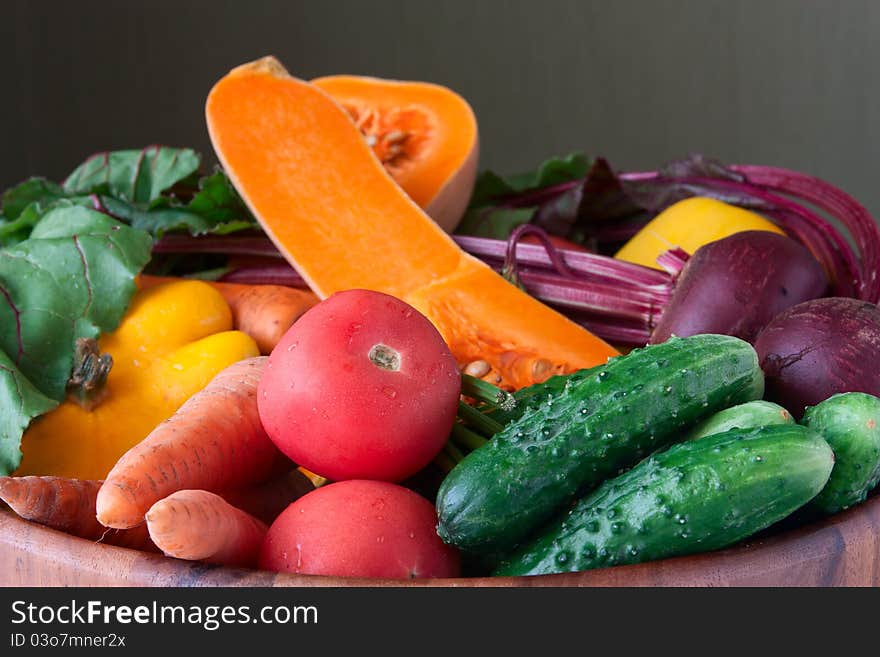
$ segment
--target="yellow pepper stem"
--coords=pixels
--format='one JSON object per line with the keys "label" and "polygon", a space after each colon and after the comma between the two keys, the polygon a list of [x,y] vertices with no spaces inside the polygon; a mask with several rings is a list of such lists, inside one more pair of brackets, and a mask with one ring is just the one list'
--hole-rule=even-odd
{"label": "yellow pepper stem", "polygon": [[113,365],[113,360],[110,354],[101,354],[96,340],[89,338],[78,338],[75,347],[74,363],[72,373],[67,385],[68,398],[88,410],[92,408],[100,401],[108,375]]}

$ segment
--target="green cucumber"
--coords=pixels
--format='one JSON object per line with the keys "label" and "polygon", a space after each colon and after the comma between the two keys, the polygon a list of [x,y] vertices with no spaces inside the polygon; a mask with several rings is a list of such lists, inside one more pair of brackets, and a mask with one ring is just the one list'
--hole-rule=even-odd
{"label": "green cucumber", "polygon": [[728,406],[762,397],[763,378],[754,349],[746,342],[731,336],[697,335],[635,350],[584,373],[575,374],[554,394],[548,394],[541,404],[530,406],[520,418],[506,425],[490,442],[472,452],[453,469],[441,485],[437,498],[438,532],[444,541],[470,552],[489,554],[508,551],[581,493],[593,487],[661,447],[681,439],[685,428]]}
{"label": "green cucumber", "polygon": [[872,395],[858,392],[836,394],[816,405],[807,409],[801,423],[815,430],[823,436],[830,445],[835,455],[835,464],[827,485],[811,503],[810,509],[825,514],[832,514],[864,501],[869,493],[880,481],[880,399]]}
{"label": "green cucumber", "polygon": [[514,407],[509,409],[496,409],[487,414],[500,423],[505,425],[520,419],[525,413],[534,410],[549,399],[559,394],[566,388],[583,379],[588,377],[601,366],[580,370],[570,374],[553,376],[540,383],[533,384],[514,392],[513,396],[516,403]]}
{"label": "green cucumber", "polygon": [[793,424],[734,430],[675,445],[643,461],[627,473],[606,482],[549,525],[538,536],[502,562],[493,575],[532,575],[586,570],[599,567],[628,564],[723,548],[739,541],[775,523],[810,501],[827,483],[835,459],[827,442],[811,429]]}
{"label": "green cucumber", "polygon": [[690,429],[686,435],[684,440],[692,440],[719,433],[725,432],[735,428],[743,429],[778,424],[793,424],[794,420],[789,412],[781,406],[772,402],[761,400],[756,400],[728,408],[718,412]]}

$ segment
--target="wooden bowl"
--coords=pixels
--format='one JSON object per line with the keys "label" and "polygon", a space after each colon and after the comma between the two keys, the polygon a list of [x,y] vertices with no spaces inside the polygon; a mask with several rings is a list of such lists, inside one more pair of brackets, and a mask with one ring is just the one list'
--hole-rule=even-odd
{"label": "wooden bowl", "polygon": [[83,540],[22,520],[7,511],[0,511],[0,586],[148,586],[171,587],[200,586],[362,586],[443,586],[447,587],[578,586],[880,586],[880,495],[875,495],[863,504],[825,520],[807,526],[758,539],[722,551],[625,566],[549,576],[420,580],[362,580],[280,574],[261,571],[207,566]]}

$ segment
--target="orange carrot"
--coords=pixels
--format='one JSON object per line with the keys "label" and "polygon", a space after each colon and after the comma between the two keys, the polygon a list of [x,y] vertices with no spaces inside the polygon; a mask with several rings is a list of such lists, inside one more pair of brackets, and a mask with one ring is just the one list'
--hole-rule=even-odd
{"label": "orange carrot", "polygon": [[231,505],[244,511],[268,524],[272,523],[292,502],[315,488],[311,480],[296,468],[284,474],[248,488],[224,492],[220,495]]}
{"label": "orange carrot", "polygon": [[23,477],[0,477],[0,498],[20,517],[84,539],[135,549],[155,551],[156,547],[150,540],[145,526],[125,530],[109,529],[100,524],[96,517],[96,498],[102,482],[96,480],[72,479],[50,476],[27,476]]}
{"label": "orange carrot", "polygon": [[[263,355],[268,355],[286,331],[301,315],[318,302],[318,298],[310,291],[275,285],[251,285],[206,281],[221,293],[232,311],[234,327],[252,337]],[[181,279],[143,275],[137,280],[141,289],[162,283]]]}
{"label": "orange carrot", "polygon": [[253,338],[262,354],[269,354],[284,334],[299,317],[318,302],[318,298],[312,292],[283,286],[271,285],[248,285],[228,283],[214,283],[215,287],[220,291],[232,310],[235,327]]}
{"label": "orange carrot", "polygon": [[262,543],[268,528],[264,523],[245,512],[231,505],[218,495],[204,490],[180,490],[153,504],[146,514],[146,521],[151,539],[167,556],[227,566],[252,566],[256,563]]}
{"label": "orange carrot", "polygon": [[157,426],[149,435],[123,455],[109,473],[97,496],[97,518],[105,527],[130,528],[142,523],[146,512],[155,502],[179,490],[194,488],[220,492],[248,486],[269,479],[283,463],[288,470],[292,465],[276,448],[264,431],[257,408],[257,385],[267,357],[262,356],[238,362],[221,371],[207,386],[184,403],[175,414]]}

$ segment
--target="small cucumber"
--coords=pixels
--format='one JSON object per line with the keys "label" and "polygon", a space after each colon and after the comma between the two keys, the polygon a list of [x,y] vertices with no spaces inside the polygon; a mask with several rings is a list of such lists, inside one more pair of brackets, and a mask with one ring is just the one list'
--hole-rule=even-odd
{"label": "small cucumber", "polygon": [[679,444],[646,459],[626,473],[605,483],[544,529],[536,538],[502,562],[493,575],[532,575],[585,570],[600,567],[627,564],[723,548],[775,523],[811,500],[827,483],[834,461],[830,447],[819,434],[808,428],[794,424],[734,430]]}
{"label": "small cucumber", "polygon": [[835,464],[827,485],[810,504],[811,509],[826,514],[832,514],[864,501],[869,493],[880,481],[880,399],[872,395],[858,392],[836,394],[806,410],[801,423],[815,430],[823,436],[830,445],[835,455]]}
{"label": "small cucumber", "polygon": [[746,342],[731,336],[697,335],[646,347],[613,359],[603,365],[571,376],[554,392],[532,399],[521,416],[504,427],[490,442],[467,455],[444,480],[437,495],[438,533],[444,541],[472,553],[507,552],[582,492],[591,488],[657,449],[681,438],[683,429],[728,406],[762,397],[763,378],[754,349]]}
{"label": "small cucumber", "polygon": [[781,406],[772,402],[761,400],[756,400],[728,408],[718,412],[690,429],[686,435],[684,440],[693,440],[718,433],[722,433],[735,428],[744,429],[777,424],[793,424],[794,420],[789,412]]}

